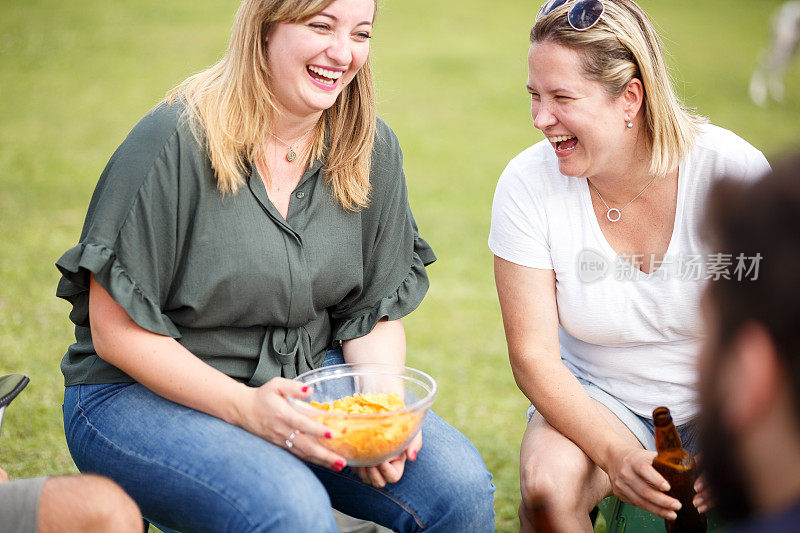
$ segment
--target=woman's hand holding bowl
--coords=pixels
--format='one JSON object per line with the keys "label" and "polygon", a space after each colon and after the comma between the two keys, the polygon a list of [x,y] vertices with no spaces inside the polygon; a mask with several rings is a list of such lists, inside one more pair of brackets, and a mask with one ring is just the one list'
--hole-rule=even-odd
{"label": "woman's hand holding bowl", "polygon": [[294,409],[288,402],[287,397],[302,399],[310,397],[313,391],[312,387],[290,379],[276,377],[259,387],[247,387],[243,401],[240,403],[237,424],[244,429],[272,443],[289,451],[302,460],[339,471],[347,464],[345,458],[322,446],[313,437],[323,440],[331,438],[333,434],[331,429]]}
{"label": "woman's hand holding bowl", "polygon": [[422,446],[422,433],[420,429],[415,436],[407,448],[400,454],[394,458],[375,466],[359,467],[352,467],[353,471],[366,483],[379,488],[383,487],[388,483],[395,483],[400,480],[404,472],[405,464],[406,460],[415,461],[418,453]]}

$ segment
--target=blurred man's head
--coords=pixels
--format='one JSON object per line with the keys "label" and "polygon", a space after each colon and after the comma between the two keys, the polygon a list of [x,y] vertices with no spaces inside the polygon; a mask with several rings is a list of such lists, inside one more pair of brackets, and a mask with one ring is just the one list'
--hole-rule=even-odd
{"label": "blurred man's head", "polygon": [[711,190],[706,224],[711,251],[731,254],[732,265],[743,264],[741,271],[731,271],[730,279],[711,280],[704,298],[704,309],[709,334],[701,363],[701,392],[704,456],[703,461],[721,512],[731,518],[777,509],[800,499],[800,157],[796,157],[776,167],[772,174],[753,184],[726,179]]}

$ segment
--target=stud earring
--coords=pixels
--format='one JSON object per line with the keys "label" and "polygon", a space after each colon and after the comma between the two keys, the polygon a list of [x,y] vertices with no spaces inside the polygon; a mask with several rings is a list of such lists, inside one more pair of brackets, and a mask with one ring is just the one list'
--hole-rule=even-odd
{"label": "stud earring", "polygon": [[627,128],[630,129],[634,128],[633,127],[633,123],[632,122],[628,122],[627,124]]}

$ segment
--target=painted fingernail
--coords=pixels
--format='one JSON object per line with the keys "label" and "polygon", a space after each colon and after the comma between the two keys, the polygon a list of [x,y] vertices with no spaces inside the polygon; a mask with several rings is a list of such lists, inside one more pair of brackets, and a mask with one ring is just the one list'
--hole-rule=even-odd
{"label": "painted fingernail", "polygon": [[329,439],[333,438],[332,437],[332,433],[329,431],[327,431],[324,436]]}
{"label": "painted fingernail", "polygon": [[303,394],[304,393],[307,392],[309,388],[308,386],[304,386],[302,389]]}
{"label": "painted fingernail", "polygon": [[340,460],[338,460],[335,462],[335,466],[339,467],[339,469],[342,469],[345,465],[344,461]]}
{"label": "painted fingernail", "polygon": [[334,471],[338,472],[342,470],[343,467],[338,464],[338,462],[331,467]]}
{"label": "painted fingernail", "polygon": [[411,454],[411,460],[414,461],[416,460],[417,456],[417,451],[412,451]]}

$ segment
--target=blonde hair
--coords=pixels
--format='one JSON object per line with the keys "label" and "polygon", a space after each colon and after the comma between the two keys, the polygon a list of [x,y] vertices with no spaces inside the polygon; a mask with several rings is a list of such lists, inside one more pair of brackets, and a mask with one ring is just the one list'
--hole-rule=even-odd
{"label": "blonde hair", "polygon": [[[168,93],[164,101],[169,104],[180,98],[184,99],[192,130],[205,147],[216,176],[218,189],[224,194],[235,194],[245,182],[243,174],[257,159],[261,147],[269,135],[276,107],[267,61],[267,35],[276,22],[303,22],[329,6],[335,0],[244,0],[237,11],[227,52],[219,62],[207,69],[190,77]],[[337,202],[346,210],[355,210],[368,204],[370,185],[369,178],[376,117],[373,77],[368,58],[351,82],[343,90],[332,107],[324,111],[313,132],[310,155],[312,159],[325,157],[325,178]]]}
{"label": "blonde hair", "polygon": [[568,24],[567,13],[574,3],[568,2],[537,21],[530,32],[530,43],[542,43],[548,41],[576,50],[581,54],[584,74],[587,78],[601,83],[611,97],[620,96],[633,78],[639,79],[644,87],[644,125],[651,151],[650,172],[654,175],[664,175],[677,169],[680,161],[692,149],[699,125],[706,122],[705,118],[690,111],[682,105],[674,90],[666,65],[659,37],[645,12],[632,0],[603,0],[604,12],[597,24],[588,30],[580,31],[574,29]]}

